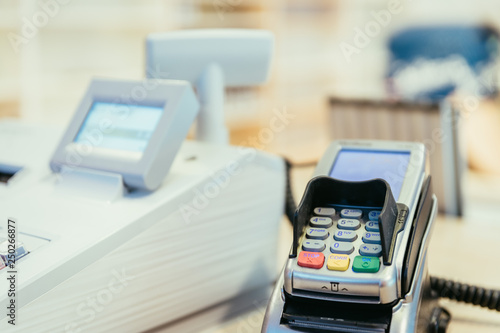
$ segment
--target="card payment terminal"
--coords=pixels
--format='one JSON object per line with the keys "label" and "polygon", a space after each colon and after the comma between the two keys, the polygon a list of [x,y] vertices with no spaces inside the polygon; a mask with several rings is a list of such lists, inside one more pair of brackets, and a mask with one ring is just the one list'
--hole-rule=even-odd
{"label": "card payment terminal", "polygon": [[334,141],[316,167],[313,179],[308,184],[302,199],[295,213],[293,245],[268,307],[262,332],[314,331],[359,332],[420,332],[425,330],[438,307],[430,295],[426,263],[426,252],[436,212],[436,198],[432,193],[431,177],[426,174],[426,158],[425,147],[420,143],[377,141]]}

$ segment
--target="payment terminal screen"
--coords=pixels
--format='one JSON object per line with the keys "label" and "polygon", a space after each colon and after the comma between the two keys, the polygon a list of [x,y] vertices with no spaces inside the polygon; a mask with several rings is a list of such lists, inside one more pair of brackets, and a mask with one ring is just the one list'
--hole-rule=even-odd
{"label": "payment terminal screen", "polygon": [[330,177],[347,181],[363,181],[377,178],[381,178],[388,182],[390,186],[395,199],[398,200],[401,189],[409,162],[410,158],[410,152],[365,151],[355,150],[341,150],[330,173]]}
{"label": "payment terminal screen", "polygon": [[143,152],[156,128],[163,112],[163,107],[102,102],[94,102],[84,122],[74,140],[75,143],[87,144],[98,147],[124,151]]}

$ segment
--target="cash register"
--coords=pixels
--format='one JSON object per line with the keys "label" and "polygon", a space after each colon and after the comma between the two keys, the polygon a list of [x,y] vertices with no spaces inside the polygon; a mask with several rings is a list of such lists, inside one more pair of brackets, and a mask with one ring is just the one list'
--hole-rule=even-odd
{"label": "cash register", "polygon": [[283,159],[253,149],[184,140],[200,108],[190,82],[152,78],[137,81],[93,79],[67,129],[10,122],[0,123],[0,142],[13,142],[13,146],[0,144],[0,166],[13,166],[18,169],[4,167],[1,186],[0,229],[1,245],[0,290],[1,315],[0,332],[56,332],[143,331],[175,320],[248,291],[268,285],[274,279],[276,240],[283,209],[285,180]]}

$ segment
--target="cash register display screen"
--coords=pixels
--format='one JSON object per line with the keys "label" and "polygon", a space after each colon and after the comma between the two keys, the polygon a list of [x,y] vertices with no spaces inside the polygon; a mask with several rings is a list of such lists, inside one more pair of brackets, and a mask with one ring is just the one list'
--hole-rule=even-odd
{"label": "cash register display screen", "polygon": [[331,177],[341,180],[350,181],[363,181],[377,178],[381,178],[388,182],[391,188],[394,198],[398,200],[410,158],[410,152],[365,151],[357,150],[341,150],[330,173]]}
{"label": "cash register display screen", "polygon": [[145,149],[151,137],[154,132],[163,113],[163,107],[102,102],[94,102],[88,113],[86,118],[74,140],[74,143],[89,144],[103,148],[116,150],[138,152],[142,153]]}

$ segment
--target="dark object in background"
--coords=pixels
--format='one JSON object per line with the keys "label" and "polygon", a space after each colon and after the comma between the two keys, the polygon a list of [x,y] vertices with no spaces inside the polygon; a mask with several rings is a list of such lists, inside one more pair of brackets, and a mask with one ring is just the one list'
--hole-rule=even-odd
{"label": "dark object in background", "polygon": [[389,94],[399,99],[426,101],[440,101],[456,90],[462,90],[477,96],[491,96],[497,94],[496,71],[492,70],[496,63],[499,47],[499,33],[492,28],[484,26],[432,26],[408,28],[393,35],[390,39],[388,45],[390,55],[389,66],[387,75]]}
{"label": "dark object in background", "polygon": [[440,103],[414,102],[399,102],[385,100],[353,99],[330,97],[329,102],[328,122],[331,140],[346,139],[363,139],[401,141],[416,141],[424,143],[429,153],[430,173],[434,175],[434,190],[438,200],[438,207],[440,212],[458,216],[462,215],[463,209],[463,199],[462,180],[466,164],[465,158],[461,153],[463,143],[460,136],[462,122],[459,121],[460,114],[458,110],[445,102]]}

